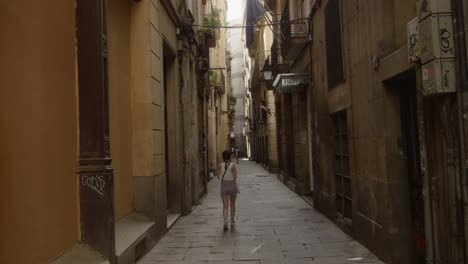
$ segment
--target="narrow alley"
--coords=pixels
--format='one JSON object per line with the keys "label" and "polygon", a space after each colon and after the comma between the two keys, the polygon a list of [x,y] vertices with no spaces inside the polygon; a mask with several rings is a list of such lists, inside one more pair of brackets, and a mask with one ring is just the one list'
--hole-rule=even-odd
{"label": "narrow alley", "polygon": [[[468,0],[38,0],[0,1],[1,72],[0,81],[0,175],[2,182],[0,196],[0,264],[224,264],[358,264],[363,263],[408,264],[468,264]],[[235,225],[225,231],[220,184],[225,202],[237,193],[236,184],[240,185]],[[239,171],[231,170],[222,185],[215,175],[231,156],[240,159]]]}
{"label": "narrow alley", "polygon": [[298,195],[279,182],[275,175],[270,174],[260,166],[250,161],[241,161],[238,167],[240,192],[238,199],[236,225],[228,231],[223,231],[222,204],[219,195],[219,182],[216,178],[209,183],[209,193],[199,206],[195,208],[191,214],[181,218],[148,254],[138,264],[169,263],[191,264],[206,263],[232,264],[236,263],[249,264],[274,264],[278,263],[291,264],[315,263],[320,264],[335,263],[382,263],[364,247],[345,234],[328,219],[315,210]]}

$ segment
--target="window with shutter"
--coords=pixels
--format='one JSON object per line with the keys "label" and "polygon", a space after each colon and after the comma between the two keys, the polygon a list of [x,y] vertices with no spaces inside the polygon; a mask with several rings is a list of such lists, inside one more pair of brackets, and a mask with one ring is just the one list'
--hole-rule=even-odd
{"label": "window with shutter", "polygon": [[341,9],[341,0],[329,0],[329,1],[325,9],[326,51],[327,59],[327,71],[328,87],[332,88],[345,79],[344,69],[343,52],[342,34]]}

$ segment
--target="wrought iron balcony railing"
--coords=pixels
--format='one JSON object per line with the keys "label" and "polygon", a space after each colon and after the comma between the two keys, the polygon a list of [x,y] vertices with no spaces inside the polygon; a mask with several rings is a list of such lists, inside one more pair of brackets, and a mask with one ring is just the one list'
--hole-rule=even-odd
{"label": "wrought iron balcony railing", "polygon": [[281,32],[284,37],[281,47],[281,52],[284,59],[290,60],[294,60],[298,55],[306,43],[308,34],[308,19],[299,19],[295,20],[291,18],[289,11],[289,5],[286,5],[282,15],[281,22]]}

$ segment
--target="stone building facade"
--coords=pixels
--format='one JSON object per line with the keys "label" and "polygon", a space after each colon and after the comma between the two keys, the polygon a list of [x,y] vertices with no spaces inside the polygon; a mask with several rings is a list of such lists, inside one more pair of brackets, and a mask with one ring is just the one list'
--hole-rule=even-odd
{"label": "stone building facade", "polygon": [[242,17],[229,21],[228,25],[238,28],[231,28],[228,30],[229,40],[229,49],[231,60],[231,76],[230,81],[233,95],[235,99],[234,104],[235,102],[234,111],[235,109],[233,129],[235,139],[235,143],[239,150],[239,155],[243,157],[247,157],[247,153],[246,138],[244,133],[245,121],[245,102],[246,90],[244,76],[246,70],[245,65],[244,55],[245,39],[242,35],[243,30],[240,26],[244,24],[244,18]]}
{"label": "stone building facade", "polygon": [[[311,169],[310,162],[311,149],[308,117],[308,103],[310,80],[310,51],[306,49],[307,41],[307,18],[304,20],[308,2],[300,3],[293,1],[265,1],[267,9],[273,12],[272,20],[275,24],[273,31],[274,39],[271,48],[271,62],[274,78],[271,84],[275,97],[277,138],[279,178],[294,191],[306,195],[311,193],[310,174]],[[286,82],[291,83],[294,85],[286,85]],[[296,86],[295,82],[299,82]]]}
{"label": "stone building facade", "polygon": [[[204,194],[208,175],[208,155],[207,148],[209,84],[208,73],[203,71],[210,56],[207,44],[213,36],[192,25],[204,25],[205,7],[201,1],[145,0],[138,1],[103,0],[51,1],[39,4],[34,1],[0,3],[0,15],[2,40],[1,49],[7,62],[1,64],[3,74],[1,79],[2,124],[9,124],[2,132],[1,174],[6,176],[2,201],[2,232],[7,243],[0,243],[0,263],[74,263],[77,256],[104,263],[133,263],[157,242],[179,215],[188,213]],[[15,58],[12,54],[22,54]]]}
{"label": "stone building facade", "polygon": [[249,105],[251,113],[249,130],[252,158],[273,173],[277,173],[279,170],[276,121],[279,116],[275,109],[275,97],[272,88],[272,80],[266,80],[264,72],[271,64],[271,48],[273,40],[273,31],[266,25],[272,20],[268,13],[266,17],[257,21],[257,29],[254,30],[254,39],[248,48],[248,52],[252,62],[251,69],[249,99],[251,100]]}
{"label": "stone building facade", "polygon": [[213,174],[215,171],[216,165],[222,161],[222,152],[230,148],[230,133],[229,120],[233,117],[231,109],[228,102],[231,92],[229,79],[230,71],[228,64],[227,29],[222,27],[226,24],[227,4],[226,0],[216,0],[210,2],[205,7],[205,12],[209,14],[213,12],[217,14],[220,23],[211,29],[216,36],[215,40],[216,44],[209,48],[209,68],[210,84],[208,102],[208,156],[209,168]]}
{"label": "stone building facade", "polygon": [[282,14],[274,17],[274,40],[272,51],[276,104],[280,171],[285,171],[280,178],[298,193],[312,192],[315,207],[388,263],[465,263],[467,234],[466,187],[463,180],[466,174],[465,142],[466,132],[464,122],[467,69],[466,64],[466,1],[382,1],[314,0],[306,1],[264,1],[273,14]]}

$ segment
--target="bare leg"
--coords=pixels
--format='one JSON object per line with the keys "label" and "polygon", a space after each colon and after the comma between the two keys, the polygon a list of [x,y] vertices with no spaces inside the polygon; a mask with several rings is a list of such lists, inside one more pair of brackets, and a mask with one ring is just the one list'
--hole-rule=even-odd
{"label": "bare leg", "polygon": [[230,213],[231,219],[233,222],[235,218],[236,204],[236,200],[237,194],[234,194],[230,196],[230,210],[231,208]]}
{"label": "bare leg", "polygon": [[228,217],[229,201],[229,196],[222,196],[223,206],[223,215],[224,221],[226,224]]}

